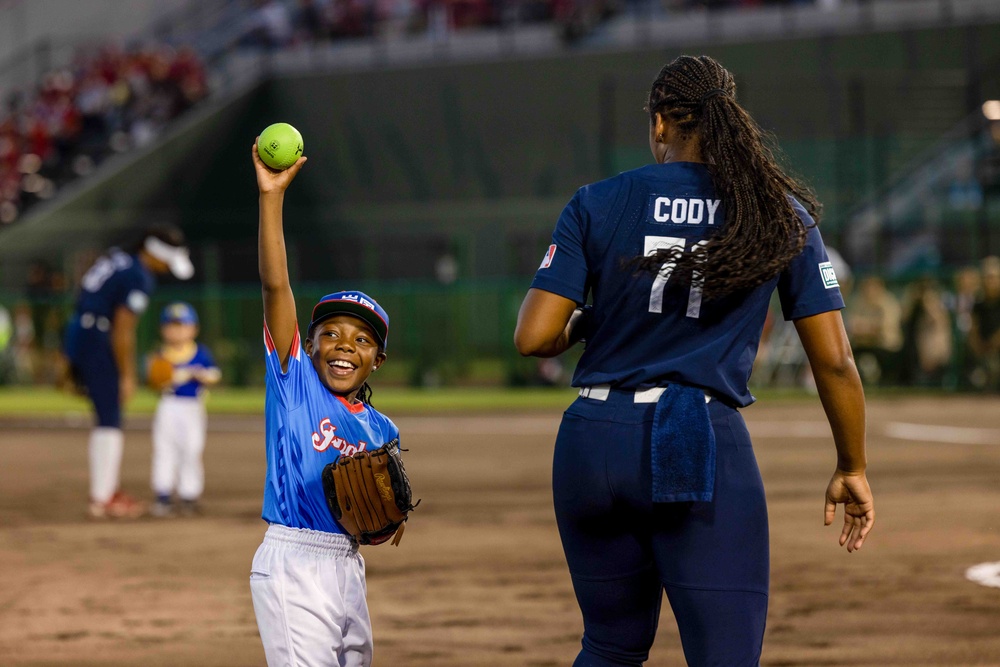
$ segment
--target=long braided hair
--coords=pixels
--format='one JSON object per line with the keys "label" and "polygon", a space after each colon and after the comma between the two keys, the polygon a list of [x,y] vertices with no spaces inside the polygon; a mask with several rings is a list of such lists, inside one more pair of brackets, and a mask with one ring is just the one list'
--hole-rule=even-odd
{"label": "long braided hair", "polygon": [[653,83],[648,97],[647,110],[654,124],[658,114],[675,125],[683,136],[697,133],[703,158],[707,162],[715,188],[725,210],[726,225],[704,244],[686,251],[682,248],[659,249],[647,256],[635,258],[634,266],[656,274],[668,261],[674,265],[672,278],[689,284],[693,279],[703,281],[703,298],[717,298],[734,292],[753,288],[773,278],[800,252],[805,242],[806,228],[796,213],[789,195],[797,198],[817,221],[820,207],[811,190],[783,171],[772,150],[773,136],[761,129],[736,99],[736,86],[732,74],[709,56],[681,56],[664,66]]}

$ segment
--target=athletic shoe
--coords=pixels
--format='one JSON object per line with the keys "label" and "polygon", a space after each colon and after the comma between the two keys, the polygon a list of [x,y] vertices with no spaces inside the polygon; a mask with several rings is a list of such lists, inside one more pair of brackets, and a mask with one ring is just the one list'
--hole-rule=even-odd
{"label": "athletic shoe", "polygon": [[89,508],[90,517],[96,519],[137,519],[147,512],[145,504],[118,490],[107,503],[91,502]]}
{"label": "athletic shoe", "polygon": [[178,512],[181,516],[185,516],[189,517],[194,516],[201,515],[203,511],[199,501],[196,499],[191,500],[187,499],[181,499],[178,505]]}
{"label": "athletic shoe", "polygon": [[158,500],[150,506],[150,515],[157,518],[167,518],[175,516],[174,508],[171,503]]}

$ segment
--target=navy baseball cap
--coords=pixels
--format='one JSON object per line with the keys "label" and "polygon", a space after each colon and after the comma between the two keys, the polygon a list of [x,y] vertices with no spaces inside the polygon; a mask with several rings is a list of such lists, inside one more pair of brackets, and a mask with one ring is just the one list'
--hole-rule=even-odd
{"label": "navy baseball cap", "polygon": [[189,303],[183,302],[175,302],[166,306],[162,312],[160,321],[161,325],[174,322],[185,324],[193,324],[198,325],[199,321],[197,313],[193,307]]}
{"label": "navy baseball cap", "polygon": [[344,291],[330,294],[323,297],[313,308],[309,331],[322,320],[337,314],[348,314],[359,318],[371,326],[383,350],[386,348],[389,322],[389,318],[386,312],[374,299],[359,291]]}

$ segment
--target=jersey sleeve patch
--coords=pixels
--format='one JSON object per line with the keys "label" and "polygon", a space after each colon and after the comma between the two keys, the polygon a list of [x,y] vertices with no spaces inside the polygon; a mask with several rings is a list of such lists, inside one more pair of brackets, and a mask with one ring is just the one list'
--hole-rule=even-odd
{"label": "jersey sleeve patch", "polygon": [[839,283],[833,266],[831,262],[827,261],[828,262],[820,262],[818,265],[819,271],[825,287],[827,289],[839,288]]}
{"label": "jersey sleeve patch", "polygon": [[539,269],[546,269],[550,267],[554,258],[557,248],[557,244],[551,244],[546,252],[540,265]]}
{"label": "jersey sleeve patch", "polygon": [[139,289],[133,289],[127,294],[126,301],[127,307],[133,312],[141,315],[148,308],[149,302],[149,295]]}

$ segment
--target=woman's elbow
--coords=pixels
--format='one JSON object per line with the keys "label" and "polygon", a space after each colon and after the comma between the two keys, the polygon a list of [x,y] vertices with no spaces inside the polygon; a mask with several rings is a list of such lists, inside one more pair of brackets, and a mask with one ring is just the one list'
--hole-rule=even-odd
{"label": "woman's elbow", "polygon": [[514,338],[514,343],[515,347],[520,354],[525,357],[538,356],[546,356],[545,352],[551,343],[545,340],[544,337],[526,327],[519,326],[515,329]]}
{"label": "woman's elbow", "polygon": [[858,377],[858,371],[851,351],[849,348],[837,354],[824,355],[821,359],[814,361],[811,365],[814,374],[831,378],[844,379],[848,379]]}
{"label": "woman's elbow", "polygon": [[538,346],[536,342],[519,329],[516,329],[514,336],[514,346],[521,355],[525,357],[534,356],[538,351]]}

